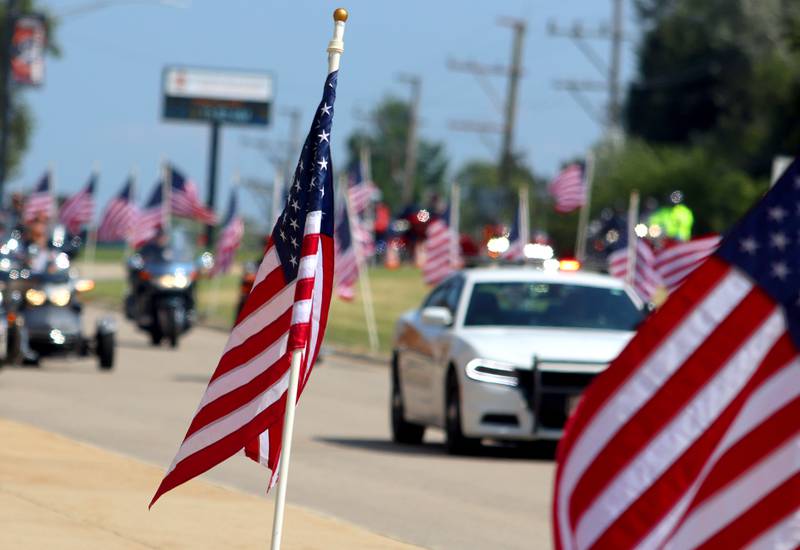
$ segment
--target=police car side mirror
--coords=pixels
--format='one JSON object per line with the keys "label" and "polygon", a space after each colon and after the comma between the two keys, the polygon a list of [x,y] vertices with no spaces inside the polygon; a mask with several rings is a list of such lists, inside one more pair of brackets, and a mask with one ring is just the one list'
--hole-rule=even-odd
{"label": "police car side mirror", "polygon": [[453,319],[451,312],[445,307],[434,306],[424,307],[421,313],[421,319],[423,323],[427,325],[444,327],[452,325]]}

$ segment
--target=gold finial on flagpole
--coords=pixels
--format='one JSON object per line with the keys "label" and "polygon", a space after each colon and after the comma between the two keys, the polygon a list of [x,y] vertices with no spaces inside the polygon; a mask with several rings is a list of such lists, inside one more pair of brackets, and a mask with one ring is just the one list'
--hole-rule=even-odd
{"label": "gold finial on flagpole", "polygon": [[338,8],[333,12],[333,17],[335,21],[339,21],[346,22],[348,18],[349,14],[346,8]]}

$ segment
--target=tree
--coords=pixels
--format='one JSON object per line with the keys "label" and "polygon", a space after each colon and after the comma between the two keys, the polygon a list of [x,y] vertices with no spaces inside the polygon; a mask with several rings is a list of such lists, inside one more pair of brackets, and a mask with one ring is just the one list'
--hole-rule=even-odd
{"label": "tree", "polygon": [[[35,125],[34,116],[24,98],[23,88],[10,86],[9,117],[9,135],[6,174],[8,178],[13,176],[21,162],[24,155],[28,148],[30,139]],[[54,37],[55,22],[35,0],[18,0],[17,5],[19,14],[34,13],[45,13],[46,31],[48,41],[47,50],[50,55],[58,56],[60,51]],[[6,11],[7,3],[3,2],[0,6],[0,30],[6,28],[7,15]],[[2,38],[2,32],[0,32],[0,41]]]}
{"label": "tree", "polygon": [[706,147],[714,158],[722,158],[754,177],[763,177],[769,173],[773,156],[780,153],[795,153],[800,145],[800,129],[796,124],[800,111],[797,98],[800,94],[800,8],[794,0],[756,0],[732,2],[728,0],[637,0],[636,7],[645,30],[639,52],[638,75],[630,87],[626,107],[626,124],[629,134],[656,144]]}
{"label": "tree", "polygon": [[[406,141],[410,115],[409,103],[390,97],[383,100],[372,113],[370,123],[366,130],[354,133],[348,140],[349,162],[350,166],[358,162],[360,148],[367,145],[371,153],[372,178],[383,194],[383,200],[396,210],[406,206],[401,204],[401,190],[405,160]],[[427,198],[425,194],[440,193],[445,190],[445,178],[448,162],[443,143],[419,139],[418,146],[416,175],[414,182],[414,199],[418,201]]]}

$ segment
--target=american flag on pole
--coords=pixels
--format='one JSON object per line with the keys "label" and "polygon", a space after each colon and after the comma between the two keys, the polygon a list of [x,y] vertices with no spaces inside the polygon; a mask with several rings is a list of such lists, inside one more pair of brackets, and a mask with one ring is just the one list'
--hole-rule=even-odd
{"label": "american flag on pole", "polygon": [[656,256],[652,248],[644,239],[635,238],[636,251],[634,273],[630,277],[628,273],[629,247],[625,246],[611,253],[608,257],[608,271],[613,276],[628,281],[643,301],[647,302],[652,300],[659,287],[663,286],[663,281],[656,267]]}
{"label": "american flag on pole", "polygon": [[29,223],[37,218],[42,216],[49,219],[53,211],[54,203],[50,186],[50,174],[48,170],[43,176],[37,184],[33,191],[29,194],[25,201],[23,208],[23,223]]}
{"label": "american flag on pole", "polygon": [[569,423],[559,448],[553,512],[556,548],[566,550],[597,548],[771,548],[800,548],[800,294],[800,220],[794,206],[800,202],[800,162],[795,161],[766,195],[724,239],[718,248],[640,329],[620,356],[591,384]]}
{"label": "american flag on pole", "polygon": [[351,168],[348,178],[348,186],[347,191],[353,218],[352,223],[353,236],[358,243],[363,254],[367,257],[373,256],[375,252],[375,244],[374,229],[370,227],[367,214],[369,208],[378,192],[377,188],[372,181],[367,180],[364,176],[365,170],[362,162],[358,162]]}
{"label": "american flag on pole", "polygon": [[89,181],[85,187],[64,201],[59,212],[59,220],[67,229],[70,233],[75,234],[79,233],[82,227],[90,223],[94,215],[95,202],[94,199],[94,194],[97,178],[97,174],[92,174]]}
{"label": "american flag on pole", "polygon": [[361,214],[366,210],[374,199],[378,191],[374,183],[364,177],[364,170],[360,161],[351,168],[348,179],[348,192],[351,208],[354,214]]}
{"label": "american flag on pole", "polygon": [[354,241],[352,237],[350,220],[346,206],[342,205],[339,209],[336,218],[334,238],[335,260],[336,269],[334,276],[334,283],[337,295],[344,300],[352,300],[355,295],[354,287],[359,275],[358,263]]}
{"label": "american flag on pole", "polygon": [[200,199],[198,189],[195,183],[186,177],[178,170],[172,166],[168,167],[171,186],[170,202],[172,214],[176,216],[195,220],[208,225],[216,224],[217,220],[215,213],[206,207]]}
{"label": "american flag on pole", "polygon": [[217,243],[215,261],[213,271],[214,275],[225,273],[229,270],[232,264],[236,253],[241,243],[244,232],[244,222],[237,212],[237,197],[236,190],[232,189],[230,197],[228,207],[222,230]]}
{"label": "american flag on pole", "polygon": [[659,251],[656,256],[655,267],[668,291],[672,292],[710,255],[718,248],[722,237],[718,235],[710,235],[683,242],[676,242]]}
{"label": "american flag on pole", "polygon": [[524,188],[519,191],[519,200],[518,207],[512,227],[509,234],[509,247],[503,254],[503,258],[510,261],[516,261],[524,259],[524,248],[528,241],[529,237],[528,220],[528,200],[527,189]]}
{"label": "american flag on pole", "polygon": [[155,186],[146,204],[138,213],[134,227],[130,237],[132,247],[137,248],[154,238],[158,233],[159,228],[163,227],[165,212],[163,201],[163,185],[161,181],[157,181]]}
{"label": "american flag on pole", "polygon": [[424,260],[422,267],[422,273],[424,282],[429,285],[436,285],[445,279],[459,267],[458,251],[459,243],[457,234],[448,223],[450,217],[451,205],[442,216],[435,217],[428,225],[426,232],[426,238],[423,244]]}
{"label": "american flag on pole", "polygon": [[165,492],[201,474],[234,454],[241,452],[271,469],[270,488],[276,482],[281,448],[281,438],[292,351],[303,350],[300,372],[300,393],[305,386],[323,339],[331,296],[334,267],[332,170],[330,152],[330,136],[338,71],[333,71],[327,77],[322,98],[303,148],[286,205],[275,227],[252,288],[186,435],[171,466],[152,500],[151,505]]}
{"label": "american flag on pole", "polygon": [[119,193],[108,203],[98,226],[97,237],[98,242],[113,242],[129,239],[138,215],[138,209],[134,203],[132,195],[133,191],[133,178],[129,178]]}
{"label": "american flag on pole", "polygon": [[583,167],[579,164],[571,164],[564,168],[548,185],[548,189],[555,202],[554,209],[560,213],[567,213],[575,210],[583,206],[586,201],[586,186]]}

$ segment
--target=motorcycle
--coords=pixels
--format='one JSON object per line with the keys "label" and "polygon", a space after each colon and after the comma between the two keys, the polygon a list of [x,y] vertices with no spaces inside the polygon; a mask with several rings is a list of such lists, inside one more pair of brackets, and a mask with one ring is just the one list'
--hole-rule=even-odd
{"label": "motorcycle", "polygon": [[173,349],[177,347],[180,336],[188,331],[196,321],[196,281],[202,266],[193,260],[193,251],[183,232],[174,232],[170,237],[169,242],[162,246],[156,244],[146,245],[138,252],[132,255],[128,261],[130,291],[125,300],[126,316],[150,335],[152,345],[157,346],[165,339]]}
{"label": "motorcycle", "polygon": [[115,345],[115,327],[113,319],[105,317],[98,320],[94,337],[90,338],[84,335],[82,328],[82,307],[78,295],[94,287],[93,281],[79,278],[69,267],[69,258],[63,252],[56,255],[54,261],[45,271],[33,272],[28,268],[10,261],[6,263],[7,258],[0,259],[0,266],[6,299],[8,335],[6,348],[9,362],[37,365],[41,356],[68,355],[86,356],[92,353],[97,355],[99,369],[110,370],[114,367]]}

